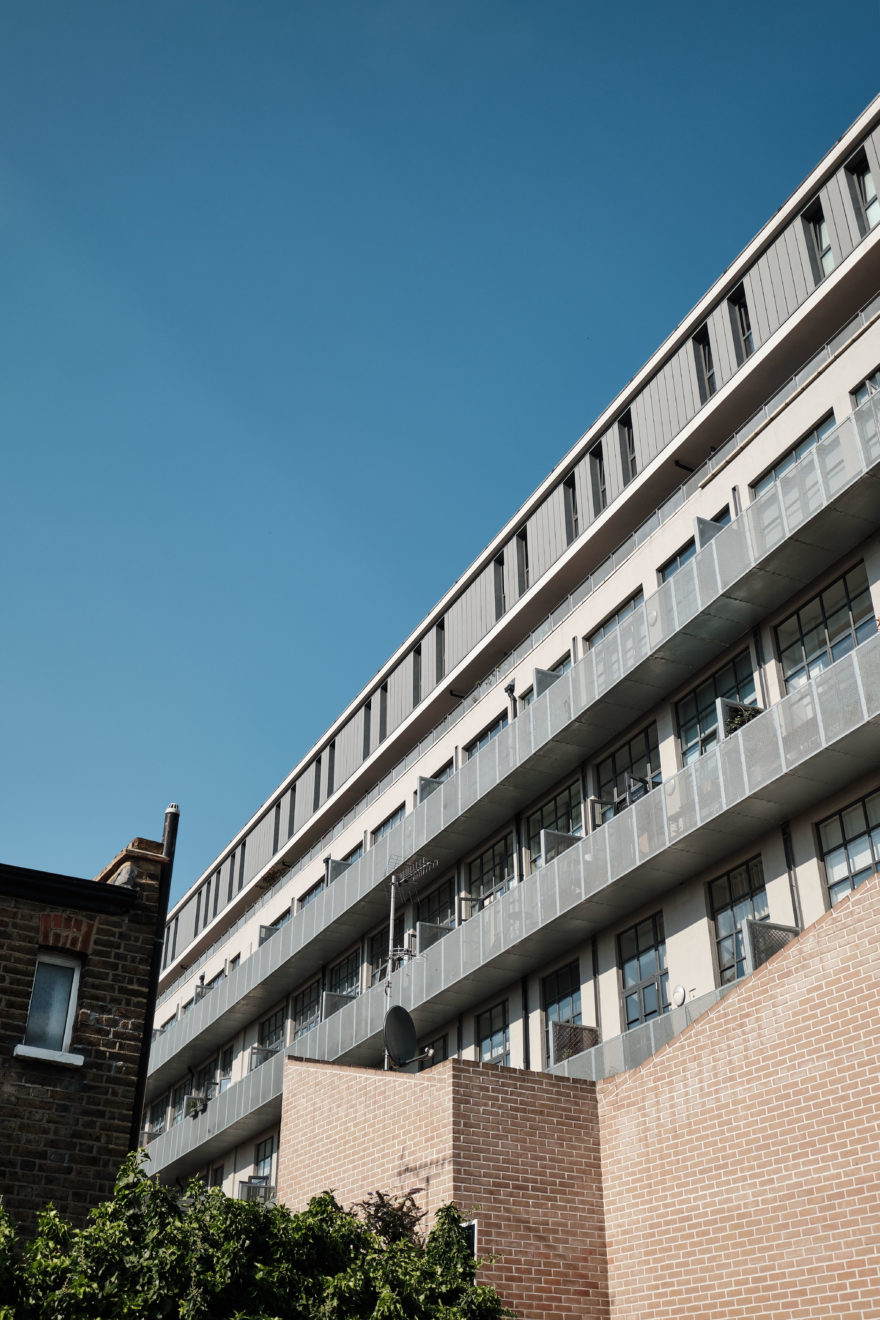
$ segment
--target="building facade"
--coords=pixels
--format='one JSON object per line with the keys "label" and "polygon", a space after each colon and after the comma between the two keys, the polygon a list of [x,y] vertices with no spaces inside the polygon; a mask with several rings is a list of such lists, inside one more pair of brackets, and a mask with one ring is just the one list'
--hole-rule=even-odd
{"label": "building facade", "polygon": [[93,881],[0,864],[3,970],[0,1023],[0,1198],[15,1222],[28,1231],[35,1226],[37,1212],[51,1201],[63,1216],[79,1225],[92,1207],[111,1195],[119,1168],[128,1151],[137,1149],[161,949],[170,888],[177,817],[177,808],[169,809],[163,842],[136,838]]}
{"label": "building facade", "polygon": [[[144,1127],[154,1170],[170,1181],[199,1173],[235,1196],[270,1196],[277,1186],[285,1050],[313,1060],[381,1067],[389,945],[396,949],[389,1001],[409,1009],[432,1065],[451,1057],[538,1071],[553,1068],[595,1078],[644,1057],[645,1036],[675,1020],[673,1009],[715,999],[746,970],[746,919],[802,930],[861,884],[880,859],[880,210],[880,97],[853,125],[361,693],[175,906],[167,925]],[[389,940],[391,876],[398,876],[394,938]]]}

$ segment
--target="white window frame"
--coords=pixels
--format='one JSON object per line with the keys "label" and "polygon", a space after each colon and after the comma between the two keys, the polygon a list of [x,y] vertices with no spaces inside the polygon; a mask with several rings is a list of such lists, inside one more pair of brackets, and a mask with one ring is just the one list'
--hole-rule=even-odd
{"label": "white window frame", "polygon": [[83,1066],[84,1056],[69,1051],[78,1002],[81,961],[71,956],[42,950],[37,956],[28,1011],[28,1025],[30,1021],[34,988],[40,965],[45,964],[71,968],[73,973],[63,1033],[61,1050],[55,1050],[33,1045],[27,1043],[27,1025],[25,1031],[25,1040],[14,1048],[14,1057],[30,1058],[72,1066]]}

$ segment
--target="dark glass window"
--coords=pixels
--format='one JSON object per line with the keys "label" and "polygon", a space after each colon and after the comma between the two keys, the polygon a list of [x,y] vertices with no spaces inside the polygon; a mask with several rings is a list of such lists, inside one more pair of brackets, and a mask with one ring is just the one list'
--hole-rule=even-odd
{"label": "dark glass window", "polygon": [[563,492],[566,540],[566,544],[570,545],[579,535],[579,520],[576,481],[573,473],[563,481]]}
{"label": "dark glass window", "polygon": [[580,971],[578,961],[574,961],[542,979],[542,1006],[545,1023],[545,1043],[546,1057],[548,1066],[552,1060],[551,1035],[554,1023],[582,1024]]}
{"label": "dark glass window", "polygon": [[504,713],[485,729],[479,736],[466,746],[465,753],[468,758],[473,756],[495,738],[508,724],[508,714]]}
{"label": "dark glass window", "polygon": [[742,365],[752,354],[754,350],[754,342],[749,312],[744,287],[741,283],[728,298],[728,305],[733,333],[736,356],[738,365]]}
{"label": "dark glass window", "polygon": [[597,771],[598,796],[601,802],[601,818],[603,822],[622,811],[634,801],[661,783],[658,739],[656,723],[652,723],[598,764]]}
{"label": "dark glass window", "polygon": [[321,1000],[320,981],[317,980],[293,997],[293,1040],[303,1036],[318,1026],[320,1020],[320,1004]]}
{"label": "dark glass window", "polygon": [[721,983],[726,984],[734,981],[744,974],[744,947],[742,930],[744,919],[767,920],[769,914],[761,860],[758,856],[713,881],[709,885],[712,915],[714,920],[719,971]]}
{"label": "dark glass window", "polygon": [[827,224],[821,203],[818,199],[804,214],[803,221],[809,245],[814,277],[817,283],[824,279],[834,268],[834,258]]}
{"label": "dark glass window", "polygon": [[417,902],[417,920],[421,922],[453,928],[455,924],[455,894],[453,880],[449,879],[435,889],[431,893],[419,898]]}
{"label": "dark glass window", "polygon": [[517,573],[518,583],[518,595],[523,595],[530,585],[530,573],[527,529],[523,528],[516,536]]}
{"label": "dark glass window", "polygon": [[540,835],[542,830],[546,829],[568,834],[578,835],[582,834],[583,823],[581,797],[578,783],[574,782],[528,817],[527,828],[530,863],[532,868],[542,865]]}
{"label": "dark glass window", "polygon": [[746,704],[756,704],[756,691],[749,650],[745,650],[676,704],[676,714],[683,765],[696,759],[717,742],[716,699],[722,698]]}
{"label": "dark glass window", "polygon": [[378,826],[372,832],[371,837],[373,844],[389,833],[392,828],[404,818],[405,812],[405,805],[403,804],[390,815]]}
{"label": "dark glass window", "polygon": [[510,833],[468,864],[468,888],[473,911],[479,910],[493,901],[501,894],[513,887],[515,881],[513,833]]}
{"label": "dark glass window", "polygon": [[788,617],[776,629],[777,651],[787,691],[794,690],[814,675],[853,649],[855,645],[877,632],[877,621],[874,615],[864,563],[860,563]]}
{"label": "dark glass window", "polygon": [[668,977],[662,913],[655,913],[618,936],[618,949],[623,1015],[626,1031],[638,1024],[659,1016],[668,1010]]}
{"label": "dark glass window", "polygon": [[835,417],[831,412],[809,432],[796,443],[787,453],[752,486],[753,492],[757,496],[774,484],[778,478],[831,432],[835,425]]}
{"label": "dark glass window", "polygon": [[280,1008],[261,1022],[258,1029],[258,1043],[263,1049],[277,1052],[284,1045],[284,1034],[285,1016],[284,1009]]}
{"label": "dark glass window", "polygon": [[880,792],[875,792],[827,818],[818,825],[821,855],[824,864],[830,902],[834,904],[880,869]]}
{"label": "dark glass window", "polygon": [[615,630],[624,619],[630,615],[640,606],[644,603],[643,591],[639,590],[636,594],[623,604],[615,613],[610,616],[597,628],[585,638],[585,644],[590,649]]}
{"label": "dark glass window", "polygon": [[700,395],[703,403],[713,396],[717,387],[713,355],[707,326],[703,326],[693,337],[693,344]]}
{"label": "dark glass window", "polygon": [[419,1059],[418,1070],[423,1071],[443,1062],[449,1057],[448,1050],[448,1035],[443,1035],[431,1041],[426,1042],[419,1047],[419,1052],[423,1053],[430,1048],[433,1052],[431,1056]]}
{"label": "dark glass window", "polygon": [[627,410],[618,421],[618,432],[624,483],[628,484],[637,474],[637,460],[633,425],[631,411]]}
{"label": "dark glass window", "polygon": [[505,1001],[478,1015],[476,1021],[476,1042],[480,1062],[504,1065],[510,1065],[508,1007]]}
{"label": "dark glass window", "polygon": [[597,516],[606,508],[608,502],[606,476],[602,443],[598,442],[589,452],[590,469],[593,497],[594,511]]}
{"label": "dark glass window", "polygon": [[360,988],[360,951],[356,949],[329,970],[328,977],[328,990],[332,993],[342,995],[357,996]]}

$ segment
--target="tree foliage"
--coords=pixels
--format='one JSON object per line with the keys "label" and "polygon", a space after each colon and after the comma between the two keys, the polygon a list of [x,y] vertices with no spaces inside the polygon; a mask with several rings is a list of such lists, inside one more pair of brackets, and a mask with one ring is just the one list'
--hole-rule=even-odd
{"label": "tree foliage", "polygon": [[[237,1201],[194,1180],[184,1196],[147,1178],[142,1153],[128,1157],[119,1174],[113,1198],[92,1211],[84,1229],[72,1229],[51,1206],[40,1215],[37,1234],[18,1250],[9,1217],[0,1207],[0,1320],[405,1320],[490,1320],[507,1315],[495,1291],[475,1283],[475,1266],[455,1207],[443,1207],[424,1243],[417,1238],[409,1206],[401,1219],[393,1215],[393,1198],[381,1197],[381,1216],[392,1231],[377,1232],[352,1212],[343,1211],[329,1192],[313,1199],[306,1211],[294,1214],[282,1207]],[[414,1231],[396,1231],[408,1221]]]}

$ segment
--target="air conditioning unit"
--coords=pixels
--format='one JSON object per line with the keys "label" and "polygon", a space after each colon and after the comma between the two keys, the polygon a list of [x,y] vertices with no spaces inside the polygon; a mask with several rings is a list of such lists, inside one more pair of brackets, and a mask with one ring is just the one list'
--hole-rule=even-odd
{"label": "air conditioning unit", "polygon": [[184,1116],[194,1118],[204,1113],[207,1108],[208,1098],[204,1093],[194,1093],[184,1097]]}

